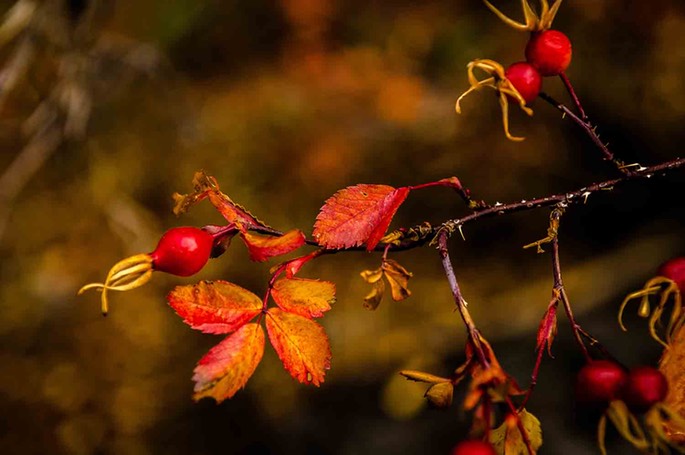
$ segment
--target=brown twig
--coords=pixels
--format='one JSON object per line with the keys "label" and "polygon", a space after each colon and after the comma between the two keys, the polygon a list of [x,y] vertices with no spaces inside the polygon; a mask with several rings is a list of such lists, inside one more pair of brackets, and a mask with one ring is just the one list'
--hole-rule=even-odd
{"label": "brown twig", "polygon": [[573,314],[569,299],[564,288],[561,275],[559,255],[558,238],[555,237],[552,242],[553,267],[554,273],[554,289],[558,290],[567,316],[569,320],[574,337],[586,360],[587,361],[592,360],[585,345],[582,340],[580,332],[580,326],[576,321]]}
{"label": "brown twig", "polygon": [[455,303],[466,327],[470,341],[475,351],[479,361],[484,368],[489,368],[489,362],[486,357],[480,342],[480,336],[467,308],[467,303],[461,293],[452,264],[449,254],[447,243],[448,235],[447,231],[443,231],[438,234],[438,249],[449,285],[455,300]]}
{"label": "brown twig", "polygon": [[541,92],[538,96],[563,113],[567,117],[571,119],[575,123],[582,128],[601,152],[604,160],[613,162],[618,170],[624,174],[630,176],[633,172],[626,166],[624,162],[616,158],[613,152],[610,151],[608,147],[600,138],[596,131],[596,127],[589,122],[589,120],[581,118],[565,105],[557,101],[549,95],[543,92]]}
{"label": "brown twig", "polygon": [[588,118],[580,101],[569,79],[563,71],[559,76],[571,98],[574,103],[582,121],[588,124]]}

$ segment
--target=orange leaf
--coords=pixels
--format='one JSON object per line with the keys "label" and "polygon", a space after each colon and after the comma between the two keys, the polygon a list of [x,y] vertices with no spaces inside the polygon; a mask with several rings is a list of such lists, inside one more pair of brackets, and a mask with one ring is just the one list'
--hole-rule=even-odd
{"label": "orange leaf", "polygon": [[194,192],[182,195],[176,192],[173,196],[176,203],[173,210],[176,215],[186,212],[191,206],[204,199],[207,198],[229,223],[235,223],[247,228],[257,226],[266,227],[266,224],[257,219],[241,206],[233,202],[228,196],[221,192],[218,184],[215,178],[206,174],[202,170],[195,173],[193,180]]}
{"label": "orange leaf", "polygon": [[251,292],[232,283],[224,281],[201,281],[195,285],[178,286],[171,291],[167,298],[169,304],[185,322],[194,329],[216,334],[229,333],[238,329],[262,311],[262,302],[260,298]]}
{"label": "orange leaf", "polygon": [[284,366],[291,376],[302,383],[318,385],[324,381],[325,371],[330,368],[330,361],[331,355],[329,341],[322,326],[311,320],[301,316],[283,311],[277,308],[272,308],[267,312],[266,325],[269,338]]}
{"label": "orange leaf", "polygon": [[339,191],[326,201],[319,214],[316,221],[313,234],[318,243],[326,248],[335,249],[348,248],[361,245],[366,242],[368,252],[373,250],[384,235],[396,211],[406,198],[410,190],[407,186],[396,189],[390,186],[383,185],[359,184]]}
{"label": "orange leaf", "polygon": [[261,262],[275,256],[283,255],[295,250],[305,243],[305,235],[299,230],[295,229],[290,231],[279,237],[273,237],[260,235],[242,231],[241,235],[249,251],[251,260]]}
{"label": "orange leaf", "polygon": [[264,353],[265,336],[262,327],[256,323],[250,323],[243,326],[234,333],[215,346],[199,361],[194,373],[195,388],[194,399],[198,400],[204,397],[212,397],[219,403],[225,399],[231,398],[239,390],[243,388],[254,372]]}
{"label": "orange leaf", "polygon": [[272,289],[271,295],[278,306],[285,311],[293,313],[309,318],[322,317],[326,311],[330,310],[332,305],[335,301],[335,286],[332,282],[297,278],[287,279],[287,278],[276,281]]}
{"label": "orange leaf", "polygon": [[[663,351],[659,364],[659,370],[663,373],[669,384],[667,396],[663,402],[674,411],[685,417],[685,373],[683,367],[685,360],[685,325],[680,325],[679,329],[675,331],[670,340],[669,347]],[[680,429],[673,425],[667,425],[667,430],[671,438],[681,443],[685,443],[685,429]]]}

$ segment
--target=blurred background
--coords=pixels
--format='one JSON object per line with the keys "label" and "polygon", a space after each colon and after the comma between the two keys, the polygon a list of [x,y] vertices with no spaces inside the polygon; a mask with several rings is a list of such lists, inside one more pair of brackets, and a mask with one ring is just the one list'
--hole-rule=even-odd
{"label": "blurred background", "polygon": [[[157,274],[145,288],[113,296],[110,317],[101,317],[98,294],[74,295],[82,284],[102,280],[110,266],[123,257],[152,250],[161,234],[171,226],[221,223],[221,217],[204,203],[179,219],[172,215],[172,192],[189,192],[193,172],[202,169],[218,178],[224,192],[278,229],[300,228],[309,233],[321,203],[339,189],[356,183],[417,184],[455,175],[481,200],[507,202],[571,190],[617,175],[578,128],[539,100],[532,118],[513,110],[511,132],[528,138],[520,144],[505,140],[497,99],[487,90],[464,99],[462,116],[454,113],[455,98],[467,88],[466,63],[475,58],[492,58],[506,65],[522,59],[526,36],[506,27],[477,0],[378,1],[340,0],[173,0],[21,0],[0,2],[5,21],[0,30],[0,454],[444,454],[467,433],[469,419],[456,405],[445,412],[427,408],[421,399],[426,387],[402,380],[396,372],[409,367],[448,376],[462,360],[465,335],[434,250],[429,247],[392,256],[414,273],[411,298],[398,304],[387,298],[374,313],[361,307],[368,289],[358,272],[380,266],[378,254],[352,253],[325,257],[306,266],[300,275],[337,282],[338,302],[322,321],[332,341],[332,368],[320,389],[305,387],[290,379],[270,347],[247,388],[226,403],[192,402],[192,371],[197,360],[222,338],[190,330],[164,302],[171,287],[204,279],[226,279],[261,294],[266,287],[269,265],[251,263],[239,242],[195,277],[180,279]],[[573,41],[574,55],[568,74],[602,137],[625,162],[653,163],[683,155],[685,108],[685,5],[679,0],[640,2],[577,0],[564,2],[554,25]],[[561,222],[561,254],[565,282],[579,322],[625,364],[656,363],[660,352],[630,308],[627,334],[616,325],[616,310],[625,294],[641,287],[663,260],[685,253],[682,171],[591,196],[585,205],[571,207]],[[502,364],[526,387],[534,359],[535,331],[551,295],[550,257],[520,247],[546,235],[548,209],[467,224],[465,242],[456,236],[451,241],[453,262],[475,321],[494,346]],[[595,454],[595,422],[574,410],[570,384],[582,361],[562,316],[553,359],[546,358],[529,409],[543,421],[544,454]],[[458,197],[443,188],[413,193],[399,211],[393,227],[440,221],[467,213]],[[568,103],[557,79],[546,79],[543,90]],[[498,2],[503,10],[520,18],[519,2]],[[610,446],[618,453],[632,453],[610,432]]]}

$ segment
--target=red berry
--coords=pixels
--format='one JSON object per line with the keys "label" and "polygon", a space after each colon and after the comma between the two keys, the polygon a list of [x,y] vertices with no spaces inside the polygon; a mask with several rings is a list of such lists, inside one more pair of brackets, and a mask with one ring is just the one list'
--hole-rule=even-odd
{"label": "red berry", "polygon": [[532,65],[537,68],[542,76],[555,76],[564,72],[570,64],[572,55],[572,48],[571,43],[566,35],[556,30],[548,30],[532,34],[527,44],[525,51],[526,60]]}
{"label": "red berry", "polygon": [[586,405],[595,406],[605,405],[609,402],[617,398],[620,390],[624,383],[627,375],[624,369],[614,362],[606,360],[598,360],[587,363],[579,372],[576,379],[576,394],[578,401]]}
{"label": "red berry", "polygon": [[685,293],[685,257],[679,257],[670,260],[661,265],[658,271],[659,275],[667,278],[675,282],[681,293]]}
{"label": "red berry", "polygon": [[213,244],[213,236],[203,230],[195,227],[177,227],[169,230],[161,237],[155,250],[150,255],[153,261],[153,269],[179,276],[190,276],[200,271],[209,259]]}
{"label": "red berry", "polygon": [[542,85],[542,79],[539,72],[532,66],[525,62],[517,62],[509,66],[505,71],[505,76],[521,95],[527,104],[533,101],[539,95]]}
{"label": "red berry", "polygon": [[632,409],[636,411],[643,412],[647,410],[655,404],[664,400],[668,392],[668,383],[665,377],[658,369],[648,366],[640,366],[634,368],[629,371],[626,381],[621,391],[621,397],[626,404]]}
{"label": "red berry", "polygon": [[497,455],[494,449],[489,443],[479,440],[466,440],[457,444],[452,450],[451,455]]}

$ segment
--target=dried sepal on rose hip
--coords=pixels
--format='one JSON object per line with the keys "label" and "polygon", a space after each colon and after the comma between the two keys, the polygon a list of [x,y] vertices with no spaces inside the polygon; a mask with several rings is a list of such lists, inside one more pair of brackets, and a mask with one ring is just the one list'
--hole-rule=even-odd
{"label": "dried sepal on rose hip", "polygon": [[[627,331],[622,319],[623,313],[628,303],[636,299],[641,299],[638,308],[638,316],[649,319],[649,328],[651,337],[667,348],[673,336],[685,322],[685,314],[682,309],[682,293],[685,286],[685,257],[678,257],[667,261],[658,268],[657,275],[646,282],[643,288],[626,296],[619,309],[618,316],[619,325],[623,330]],[[664,331],[664,339],[657,333],[657,327],[663,327],[661,319],[666,306],[672,301],[668,323]],[[651,296],[658,296],[658,301],[654,307],[650,301]]]}
{"label": "dried sepal on rose hip", "polygon": [[153,271],[159,271],[178,276],[190,276],[200,271],[207,262],[210,257],[214,243],[214,236],[202,229],[194,227],[176,227],[169,230],[162,235],[154,251],[150,253],[134,255],[118,262],[110,269],[104,283],[91,283],[84,286],[78,291],[79,295],[88,290],[93,289],[102,291],[101,300],[103,315],[108,313],[108,303],[107,292],[111,290],[116,291],[125,291],[137,288],[147,283],[150,279]]}
{"label": "dried sepal on rose hip", "polygon": [[487,7],[499,18],[507,25],[519,31],[531,31],[529,32],[541,31],[550,29],[554,19],[563,0],[555,0],[550,8],[548,0],[539,0],[539,14],[537,13],[529,0],[521,0],[525,23],[518,22],[508,17],[487,0],[483,0]]}
{"label": "dried sepal on rose hip", "polygon": [[[478,59],[471,62],[467,65],[468,79],[471,87],[458,98],[455,106],[457,113],[461,113],[460,103],[465,96],[484,87],[492,88],[497,92],[502,113],[504,131],[507,138],[513,141],[522,141],[523,137],[512,136],[509,131],[508,110],[510,101],[517,103],[527,115],[532,116],[534,112],[527,106],[539,95],[542,85],[542,80],[538,71],[531,65],[525,62],[517,62],[511,65],[505,70],[503,66],[495,61],[487,59]],[[475,74],[476,68],[491,76],[480,81]]]}
{"label": "dried sepal on rose hip", "polygon": [[556,76],[562,74],[568,67],[571,61],[572,53],[572,47],[569,38],[563,33],[557,30],[552,30],[551,26],[561,4],[561,0],[554,2],[551,7],[546,0],[540,0],[538,7],[539,15],[529,0],[521,0],[525,22],[518,22],[508,17],[488,1],[483,0],[487,7],[497,15],[504,23],[517,30],[532,32],[526,47],[525,52],[527,62],[536,67],[542,76]]}

